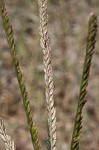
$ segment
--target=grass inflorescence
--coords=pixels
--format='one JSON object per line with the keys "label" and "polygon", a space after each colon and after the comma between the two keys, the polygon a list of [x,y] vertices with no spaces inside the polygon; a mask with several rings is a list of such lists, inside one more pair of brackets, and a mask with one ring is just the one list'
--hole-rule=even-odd
{"label": "grass inflorescence", "polygon": [[[46,105],[48,113],[48,137],[46,141],[47,147],[48,150],[56,150],[57,148],[56,143],[57,145],[56,134],[56,113],[54,97],[54,92],[53,73],[51,59],[51,50],[49,37],[48,30],[48,17],[47,6],[48,0],[38,0],[39,9],[40,23],[40,43],[43,53],[44,74],[45,78],[45,92],[46,98],[45,96],[46,101]],[[88,83],[91,64],[92,58],[94,51],[96,41],[97,29],[97,16],[93,13],[92,13],[89,20],[88,31],[86,49],[85,61],[84,61],[82,77],[81,82],[79,95],[77,109],[75,120],[74,128],[71,143],[71,150],[79,150],[79,148],[80,136],[83,128],[82,126],[82,122],[83,114],[82,116],[83,106],[84,106],[86,102],[85,97],[87,93],[87,89]],[[32,117],[32,113],[30,105],[30,102],[28,98],[28,94],[26,88],[23,77],[20,67],[17,55],[17,52],[14,38],[12,26],[10,22],[8,14],[5,7],[5,3],[4,0],[0,0],[0,9],[3,25],[10,50],[13,62],[13,63],[15,67],[17,78],[22,96],[24,109],[27,117],[28,126],[30,131],[33,148],[35,150],[40,150],[41,148],[38,135],[38,132]],[[2,119],[0,119],[0,136],[3,141],[4,141],[6,150],[15,150],[15,146],[14,142],[11,138],[11,137],[6,134],[4,123]]]}

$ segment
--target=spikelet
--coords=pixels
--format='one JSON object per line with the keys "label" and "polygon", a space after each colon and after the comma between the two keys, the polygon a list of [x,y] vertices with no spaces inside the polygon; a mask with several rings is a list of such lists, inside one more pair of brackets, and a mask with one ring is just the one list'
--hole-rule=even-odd
{"label": "spikelet", "polygon": [[33,145],[34,149],[36,150],[40,150],[41,146],[40,148],[38,136],[38,132],[35,126],[35,124],[32,118],[32,113],[29,102],[28,98],[28,94],[24,83],[23,76],[20,69],[19,63],[16,52],[16,45],[15,45],[13,33],[12,26],[10,23],[8,15],[5,7],[4,0],[0,0],[0,10],[2,18],[3,23],[3,27],[4,27],[7,39],[10,49],[12,58],[15,68],[18,81],[22,97],[25,111],[27,118],[29,128],[30,132]]}
{"label": "spikelet", "polygon": [[6,134],[6,130],[5,127],[4,122],[0,117],[0,137],[4,143],[5,145],[5,149],[8,150],[15,150],[16,149],[15,146],[14,142],[9,135]]}
{"label": "spikelet", "polygon": [[87,91],[86,89],[88,84],[89,75],[91,63],[93,52],[94,54],[94,49],[96,40],[97,28],[97,18],[95,14],[94,16],[93,12],[90,17],[88,30],[87,43],[86,50],[86,54],[84,64],[82,77],[80,90],[78,103],[76,116],[75,121],[74,129],[71,145],[71,150],[79,150],[79,146],[80,136],[82,129],[82,110],[84,105],[86,101],[85,98]]}
{"label": "spikelet", "polygon": [[48,22],[47,5],[47,0],[38,0],[39,7],[40,21],[40,36],[41,36],[40,40],[41,48],[43,49],[44,59],[44,68],[45,76],[46,92],[46,98],[48,114],[48,121],[49,133],[49,137],[50,143],[49,147],[51,147],[51,150],[56,150],[56,111],[54,107],[53,89],[53,77],[52,70],[50,54],[51,56],[51,50],[49,42],[48,28],[47,26]]}

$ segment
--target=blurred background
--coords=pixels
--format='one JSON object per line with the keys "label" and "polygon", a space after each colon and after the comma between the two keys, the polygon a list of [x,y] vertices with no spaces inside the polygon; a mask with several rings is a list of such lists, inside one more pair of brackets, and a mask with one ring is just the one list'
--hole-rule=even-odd
{"label": "blurred background", "polygon": [[[54,90],[55,104],[57,111],[57,145],[58,149],[65,150],[69,150],[70,146],[77,104],[80,84],[83,64],[84,60],[86,45],[87,30],[89,17],[91,12],[95,12],[99,19],[99,0],[49,0],[48,8],[49,18],[49,33],[52,50],[52,59],[54,82]],[[40,47],[39,40],[39,17],[37,0],[5,0],[6,5],[10,20],[13,26],[14,34],[17,47],[17,52],[20,63],[21,68],[24,75],[25,82],[29,95],[30,102],[32,109],[34,119],[39,132],[39,137],[41,141],[42,149],[46,149],[45,142],[47,135],[47,115],[45,97],[45,88],[43,68],[43,56],[42,51]],[[25,115],[19,88],[18,83],[16,77],[15,70],[12,61],[9,48],[7,43],[4,31],[1,18],[0,19],[0,115],[5,121],[7,131],[11,136],[14,140],[16,144],[17,150],[32,150],[32,146],[27,124],[26,116]],[[80,146],[80,150],[99,150],[99,34],[97,37],[98,40],[96,44],[95,53],[93,57],[91,70],[90,75],[90,80],[88,88],[88,93],[86,98],[87,102],[84,108],[83,113],[83,130],[81,138]],[[0,139],[0,149],[4,150],[4,146],[2,141]]]}

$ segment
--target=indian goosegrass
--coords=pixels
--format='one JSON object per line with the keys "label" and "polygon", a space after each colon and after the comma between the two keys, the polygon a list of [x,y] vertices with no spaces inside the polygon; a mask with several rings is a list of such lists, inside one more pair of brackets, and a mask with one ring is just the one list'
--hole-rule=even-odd
{"label": "indian goosegrass", "polygon": [[8,150],[15,150],[16,149],[15,144],[13,140],[11,138],[6,132],[6,130],[3,119],[0,118],[0,138],[1,138],[5,145],[5,149]]}
{"label": "indian goosegrass", "polygon": [[32,118],[32,113],[29,102],[28,98],[28,94],[25,86],[22,73],[20,69],[19,63],[16,52],[17,52],[15,43],[13,34],[12,25],[11,26],[10,22],[5,6],[4,0],[0,0],[0,9],[3,25],[6,35],[6,36],[10,50],[14,66],[15,66],[15,69],[19,85],[23,101],[25,112],[27,117],[28,125],[30,132],[33,145],[34,149],[36,150],[40,150],[41,147],[40,146],[38,138],[38,134],[37,130],[35,126],[35,124]]}
{"label": "indian goosegrass", "polygon": [[43,61],[44,65],[45,78],[46,90],[46,99],[48,114],[48,132],[49,130],[48,136],[49,136],[48,138],[49,142],[50,146],[49,144],[51,150],[56,150],[56,110],[54,106],[53,88],[54,87],[53,82],[53,77],[51,61],[51,49],[49,40],[48,29],[47,25],[48,23],[47,5],[47,0],[38,0],[39,7],[40,21],[40,38],[41,36],[40,41],[41,47],[43,51],[44,57]]}
{"label": "indian goosegrass", "polygon": [[88,30],[87,42],[86,47],[86,53],[83,69],[82,78],[81,83],[79,96],[77,110],[75,120],[74,130],[73,133],[71,145],[71,150],[79,150],[79,147],[80,135],[82,131],[82,114],[83,106],[84,106],[86,102],[85,97],[87,93],[87,90],[86,89],[88,85],[88,82],[90,69],[92,58],[93,52],[94,54],[94,49],[96,41],[97,27],[97,19],[96,14],[95,16],[93,12],[90,16]]}
{"label": "indian goosegrass", "polygon": [[[48,114],[48,137],[46,141],[47,141],[47,149],[50,150],[56,150],[56,110],[54,104],[54,92],[53,75],[51,61],[51,49],[49,40],[48,29],[48,19],[47,6],[48,0],[38,0],[39,9],[40,23],[40,43],[43,53],[44,59],[43,59],[45,78],[45,84],[46,92],[45,90],[46,96],[46,103]],[[71,143],[71,150],[79,150],[80,134],[81,136],[82,128],[82,111],[86,101],[85,97],[87,93],[87,89],[90,70],[92,57],[93,56],[96,39],[97,29],[97,18],[96,16],[93,12],[90,16],[88,28],[87,42],[86,47],[86,52],[85,59],[83,67],[83,71],[82,76],[80,89],[78,102],[73,133]],[[10,50],[13,62],[13,63],[15,67],[17,78],[19,85],[23,101],[23,104],[27,119],[28,125],[30,131],[33,148],[35,150],[40,150],[41,148],[38,135],[38,132],[32,117],[32,113],[31,108],[29,103],[28,94],[24,83],[23,76],[21,72],[19,62],[17,56],[17,52],[13,33],[12,26],[9,19],[8,14],[6,10],[4,0],[0,0],[0,9],[3,25]],[[3,141],[4,141],[6,150],[15,150],[14,142],[12,140],[6,133],[4,124],[2,119],[0,119],[0,136]]]}

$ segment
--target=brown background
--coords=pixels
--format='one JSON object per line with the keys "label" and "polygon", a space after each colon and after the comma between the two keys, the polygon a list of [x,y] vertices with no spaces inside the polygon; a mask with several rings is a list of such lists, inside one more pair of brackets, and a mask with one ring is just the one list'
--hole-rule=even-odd
{"label": "brown background", "polygon": [[[57,145],[58,149],[65,150],[69,150],[73,127],[77,103],[78,97],[81,78],[82,69],[84,58],[85,52],[87,31],[88,21],[90,13],[94,11],[99,18],[99,0],[49,0],[48,8],[49,18],[49,31],[50,39],[52,50],[52,60],[55,90],[54,95],[55,99],[55,103],[57,111]],[[21,68],[24,75],[25,83],[26,83],[33,112],[33,117],[36,123],[39,132],[39,136],[41,141],[42,149],[46,149],[45,144],[45,140],[47,136],[47,115],[45,97],[44,90],[45,92],[45,85],[43,77],[44,76],[43,69],[43,56],[42,51],[39,44],[39,16],[38,9],[37,0],[5,0],[6,5],[9,15],[14,31],[17,48],[18,57],[19,59]],[[23,107],[22,100],[19,89],[14,68],[10,54],[10,50],[6,41],[4,30],[2,26],[2,22],[0,17],[0,115],[5,121],[7,131],[15,141],[18,150],[32,150],[32,146],[25,115]],[[97,36],[97,42],[90,75],[90,82],[88,87],[87,102],[83,112],[83,131],[81,140],[80,145],[80,150],[99,150],[99,36]],[[0,149],[4,150],[4,145],[0,139]]]}

